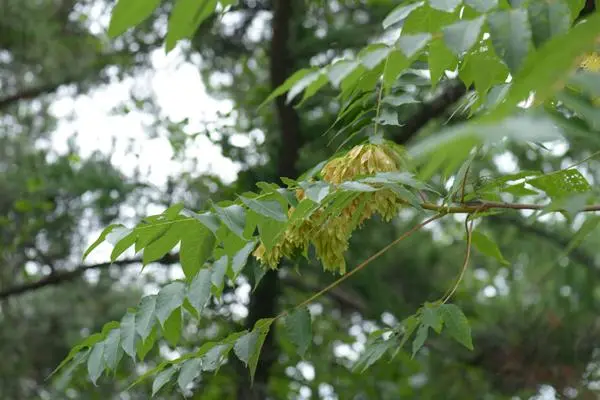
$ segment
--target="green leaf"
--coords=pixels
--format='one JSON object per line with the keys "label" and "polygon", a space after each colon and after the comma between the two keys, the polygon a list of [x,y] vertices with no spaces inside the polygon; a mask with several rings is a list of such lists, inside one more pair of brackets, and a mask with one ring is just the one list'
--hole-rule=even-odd
{"label": "green leaf", "polygon": [[565,34],[571,26],[571,12],[567,3],[561,0],[535,0],[528,4],[529,21],[531,26],[534,44],[539,47],[549,39],[557,35]]}
{"label": "green leaf", "polygon": [[435,332],[439,334],[442,329],[443,321],[441,316],[439,312],[439,306],[426,305],[422,311],[422,324],[432,328]]}
{"label": "green leaf", "polygon": [[172,224],[165,233],[155,239],[146,246],[143,253],[143,264],[146,265],[154,261],[160,260],[162,258],[179,243],[182,233],[182,222]]}
{"label": "green leaf", "polygon": [[256,246],[256,241],[251,241],[246,244],[241,250],[236,253],[232,260],[232,280],[236,280],[235,279],[243,269],[247,262],[248,257],[253,250]]}
{"label": "green leaf", "polygon": [[472,52],[467,54],[464,59],[459,72],[460,77],[467,86],[474,82],[476,91],[481,97],[485,96],[490,88],[494,85],[504,83],[509,73],[508,69],[502,61],[490,51],[485,52]]}
{"label": "green leaf", "polygon": [[473,346],[471,336],[471,329],[468,320],[458,306],[451,304],[444,304],[440,306],[440,312],[448,333],[457,341],[468,349],[473,350]]}
{"label": "green leaf", "polygon": [[329,194],[331,186],[326,182],[320,181],[310,184],[306,184],[302,183],[301,186],[305,191],[306,197],[316,203],[320,204],[325,198]]}
{"label": "green leaf", "polygon": [[156,338],[156,327],[154,326],[149,334],[146,339],[136,341],[136,352],[139,359],[143,361],[145,357],[154,346]]}
{"label": "green leaf", "polygon": [[191,283],[187,295],[187,297],[190,303],[198,313],[200,316],[204,308],[210,299],[211,289],[211,270],[207,269],[201,269]]}
{"label": "green leaf", "polygon": [[498,0],[464,0],[465,4],[466,5],[481,13],[485,13],[494,9],[499,6],[498,5]]}
{"label": "green leaf", "polygon": [[102,374],[105,368],[104,359],[103,352],[104,354],[104,342],[102,341],[95,344],[90,353],[88,358],[87,365],[88,375],[90,379],[95,386],[98,379]]}
{"label": "green leaf", "polygon": [[152,242],[164,234],[169,229],[172,222],[165,222],[160,221],[156,225],[149,223],[144,223],[139,225],[135,230],[137,233],[137,239],[135,243],[135,251],[136,253],[143,249]]}
{"label": "green leaf", "polygon": [[155,314],[161,325],[164,326],[164,324],[174,310],[178,309],[183,303],[186,287],[184,283],[180,282],[172,282],[161,289],[156,298],[155,309]]}
{"label": "green leaf", "polygon": [[91,252],[98,247],[101,243],[105,241],[107,235],[111,232],[116,228],[124,228],[124,226],[119,224],[112,224],[105,228],[101,233],[97,239],[88,248],[84,253],[83,258],[83,262]]}
{"label": "green leaf", "polygon": [[259,109],[263,107],[267,103],[287,92],[292,86],[303,78],[310,73],[314,72],[314,69],[308,68],[306,69],[302,69],[296,72],[292,75],[282,84],[278,87],[259,105]]}
{"label": "green leaf", "polygon": [[473,47],[480,37],[481,29],[485,20],[483,16],[472,20],[464,20],[447,26],[443,28],[444,39],[449,49],[459,56],[468,51]]}
{"label": "green leaf", "polygon": [[125,353],[135,360],[136,348],[136,339],[135,316],[134,311],[129,311],[123,316],[120,324],[121,334],[121,346]]}
{"label": "green leaf", "polygon": [[408,16],[411,12],[420,7],[423,6],[424,2],[420,1],[415,3],[407,5],[401,5],[395,8],[391,13],[387,15],[382,24],[384,29],[386,29],[395,24],[400,22]]}
{"label": "green leaf", "polygon": [[228,344],[217,344],[210,348],[202,358],[202,371],[213,371],[217,370],[224,361],[232,346]]}
{"label": "green leaf", "polygon": [[160,0],[118,0],[111,13],[111,17],[108,29],[108,33],[109,37],[114,38],[125,32],[130,28],[135,26],[147,19],[160,4]]}
{"label": "green leaf", "polygon": [[563,35],[556,36],[549,40],[530,57],[522,70],[515,75],[511,86],[504,100],[488,118],[492,120],[511,114],[518,103],[527,98],[531,92],[535,92],[535,98],[538,104],[543,102],[561,87],[557,82],[562,82],[573,69],[576,59],[587,51],[594,49],[596,39],[600,32],[600,13],[594,13],[587,16],[585,21],[576,25]]}
{"label": "green leaf", "polygon": [[448,12],[452,12],[461,4],[461,0],[430,0],[429,3],[432,8],[442,11]]}
{"label": "green leaf", "polygon": [[265,200],[261,201],[244,197],[240,197],[241,201],[250,209],[254,211],[259,214],[272,219],[283,222],[287,221],[287,218],[281,205],[278,201],[270,200]]}
{"label": "green leaf", "polygon": [[417,332],[414,341],[413,339],[412,349],[412,353],[411,357],[414,358],[418,351],[422,348],[426,341],[428,337],[429,327],[428,325],[421,324],[417,330]]}
{"label": "green leaf", "polygon": [[458,64],[458,59],[454,54],[445,44],[442,38],[436,38],[430,42],[429,49],[428,62],[432,83],[437,83],[441,78],[446,70],[454,70]]}
{"label": "green leaf", "polygon": [[254,345],[254,351],[250,355],[248,362],[251,378],[251,382],[253,382],[256,369],[261,350],[265,340],[269,332],[271,325],[275,318],[265,318],[257,321],[254,326],[253,331],[258,332],[258,336]]}
{"label": "green leaf", "polygon": [[68,363],[72,360],[84,349],[93,347],[93,345],[97,343],[103,339],[103,335],[96,333],[91,335],[86,338],[80,343],[72,348],[68,354],[54,370],[50,375],[51,376],[55,375],[58,371],[65,367],[67,363]]}
{"label": "green leaf", "polygon": [[220,297],[223,291],[224,285],[224,279],[227,271],[228,263],[228,257],[226,255],[221,257],[213,263],[211,277],[211,282],[214,288],[213,294],[217,297]]}
{"label": "green leaf", "polygon": [[328,70],[327,75],[330,81],[334,87],[339,87],[342,81],[352,73],[356,68],[360,66],[359,62],[355,60],[340,60],[330,66]]}
{"label": "green leaf", "polygon": [[472,234],[472,242],[475,247],[483,254],[490,257],[494,258],[504,265],[508,265],[510,264],[503,256],[499,248],[496,243],[484,234],[475,230]]}
{"label": "green leaf", "polygon": [[206,212],[201,214],[195,213],[191,213],[192,217],[202,223],[206,227],[215,235],[221,224],[219,220],[212,212]]}
{"label": "green leaf", "polygon": [[244,208],[236,204],[232,205],[222,208],[216,205],[213,205],[220,220],[233,232],[238,236],[244,240],[245,215],[245,211]]}
{"label": "green leaf", "polygon": [[421,102],[415,98],[411,95],[405,94],[400,95],[390,95],[386,96],[382,99],[382,103],[397,107],[407,104],[418,104]]}
{"label": "green leaf", "polygon": [[362,373],[377,361],[390,349],[395,346],[396,342],[392,339],[384,340],[380,337],[375,338],[377,339],[367,341],[365,349],[356,362],[351,370]]}
{"label": "green leaf", "polygon": [[256,350],[256,345],[258,341],[259,335],[258,331],[253,330],[253,331],[247,333],[238,339],[235,343],[234,348],[234,352],[239,359],[247,366],[250,359]]}
{"label": "green leaf", "polygon": [[600,223],[600,216],[596,215],[586,216],[586,219],[578,230],[573,236],[564,251],[566,255],[568,254],[577,247],[597,228]]}
{"label": "green leaf", "polygon": [[293,311],[293,312],[286,316],[284,320],[286,331],[291,341],[296,347],[297,352],[303,359],[312,341],[312,331],[311,316],[307,307],[300,307]]}
{"label": "green leaf", "polygon": [[155,310],[157,299],[157,295],[150,295],[143,298],[142,299],[138,307],[135,317],[135,322],[136,330],[144,341],[151,333],[155,323]]}
{"label": "green leaf", "polygon": [[401,50],[406,57],[410,59],[422,50],[432,38],[432,35],[428,33],[420,33],[422,34],[406,35],[400,36],[396,42],[396,47]]}
{"label": "green leaf", "polygon": [[205,226],[196,221],[186,221],[182,229],[180,252],[180,260],[184,274],[189,279],[196,275],[199,270],[210,256],[214,248],[216,238]]}
{"label": "green leaf", "polygon": [[367,184],[355,181],[346,181],[339,185],[338,188],[342,190],[353,192],[374,192],[379,190]]}
{"label": "green leaf", "polygon": [[137,238],[137,232],[134,230],[130,232],[130,233],[123,237],[115,243],[112,251],[110,257],[111,262],[113,262],[123,253],[132,246],[134,245]]}
{"label": "green leaf", "polygon": [[167,53],[174,48],[176,44],[179,40],[191,37],[202,22],[214,12],[218,0],[177,0],[171,12],[168,22],[168,28],[165,43]]}
{"label": "green leaf", "polygon": [[319,78],[323,75],[321,71],[314,71],[304,76],[299,80],[295,83],[293,85],[289,90],[286,97],[286,103],[290,104],[292,100],[315,82],[319,82]]}
{"label": "green leaf", "polygon": [[383,84],[384,88],[388,88],[392,86],[401,72],[405,70],[409,65],[409,59],[400,51],[392,51],[389,55],[386,68],[383,74]]}
{"label": "green leaf", "polygon": [[328,83],[328,78],[326,74],[322,72],[318,75],[317,79],[313,80],[306,88],[303,95],[302,99],[298,104],[299,107],[304,104],[306,100],[310,98],[316,94],[320,89]]}
{"label": "green leaf", "polygon": [[169,367],[169,368],[160,372],[157,376],[153,382],[152,387],[152,396],[155,396],[171,379],[171,378],[176,371],[176,367]]}
{"label": "green leaf", "polygon": [[181,336],[182,322],[182,309],[177,307],[171,314],[165,322],[162,330],[163,336],[169,343],[173,347],[177,346],[177,344]]}
{"label": "green leaf", "polygon": [[440,30],[445,26],[459,20],[459,13],[449,13],[432,8],[429,4],[425,4],[424,6],[417,9],[408,16],[402,27],[402,34],[429,32],[438,36]]}
{"label": "green leaf", "polygon": [[380,44],[376,44],[374,45],[370,45],[366,47],[359,53],[359,57],[361,64],[370,70],[376,67],[384,61],[392,50],[390,47]]}
{"label": "green leaf", "polygon": [[117,328],[110,331],[107,336],[104,342],[103,356],[107,367],[111,370],[116,371],[117,366],[123,355],[123,351],[120,345],[121,337],[121,332],[119,328]]}
{"label": "green leaf", "polygon": [[194,358],[184,362],[181,367],[177,382],[179,387],[183,391],[185,391],[189,385],[193,382],[195,378],[199,376],[201,370],[202,358]]}
{"label": "green leaf", "polygon": [[494,12],[488,16],[488,24],[490,31],[492,42],[497,54],[505,61],[511,72],[514,74],[520,71],[529,52],[531,45],[532,32],[529,24],[527,11],[524,9],[514,9],[512,10]]}
{"label": "green leaf", "polygon": [[559,198],[566,197],[575,193],[585,193],[591,190],[591,186],[582,174],[576,168],[569,168],[571,169],[562,170],[546,175],[545,175],[526,181],[531,185],[543,191],[552,198]]}
{"label": "green leaf", "polygon": [[402,334],[402,338],[400,342],[397,347],[393,357],[401,350],[417,328],[419,326],[420,320],[417,316],[413,315],[403,320],[400,325],[402,329],[401,334]]}

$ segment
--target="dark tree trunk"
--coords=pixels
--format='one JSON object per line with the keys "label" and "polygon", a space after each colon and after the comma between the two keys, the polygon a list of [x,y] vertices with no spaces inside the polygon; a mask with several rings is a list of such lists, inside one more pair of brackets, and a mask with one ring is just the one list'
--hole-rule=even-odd
{"label": "dark tree trunk", "polygon": [[[273,0],[272,37],[270,51],[270,73],[272,90],[283,83],[293,71],[294,65],[290,50],[290,39],[291,25],[295,2],[291,0]],[[293,178],[297,175],[296,165],[301,144],[300,118],[294,108],[285,102],[285,97],[280,96],[276,99],[275,103],[280,133],[280,142],[277,156],[277,176]],[[238,400],[264,400],[268,398],[268,387],[270,371],[278,356],[278,350],[274,336],[274,330],[272,328],[263,345],[260,358],[255,375],[254,383],[251,387],[246,370],[238,388]],[[251,298],[246,326],[250,330],[259,319],[276,316],[277,310],[277,302],[280,292],[280,281],[276,271],[270,271],[264,276]]]}

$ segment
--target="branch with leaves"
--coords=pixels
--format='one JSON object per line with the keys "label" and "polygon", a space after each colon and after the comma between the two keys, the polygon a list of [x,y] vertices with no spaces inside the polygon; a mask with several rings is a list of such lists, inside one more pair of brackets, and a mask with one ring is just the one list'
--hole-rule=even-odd
{"label": "branch with leaves", "polygon": [[[265,100],[277,99],[279,110],[293,111],[289,104],[302,95],[299,106],[328,84],[340,90],[341,109],[332,129],[335,136],[346,135],[342,148],[349,147],[294,180],[282,177],[283,186],[261,181],[256,192],[243,193],[234,201],[219,202],[200,214],[175,204],[160,215],[149,216],[133,229],[114,224],[105,229],[86,255],[105,240],[114,245],[110,260],[115,261],[129,248],[142,253],[143,265],[163,258],[178,244],[185,279],[169,283],[155,295],[146,296],[117,323],[112,322],[74,348],[57,369],[67,376],[85,362],[90,380],[95,384],[105,371],[116,371],[124,354],[141,361],[159,337],[176,347],[181,334],[184,313],[199,319],[211,298],[220,298],[227,283],[232,286],[252,256],[262,264],[262,271],[279,268],[282,259],[315,261],[341,277],[294,308],[271,317],[261,319],[250,329],[204,344],[192,353],[164,362],[139,378],[138,382],[154,374],[153,395],[174,380],[184,392],[202,371],[217,371],[231,351],[249,368],[253,380],[263,344],[272,326],[281,325],[302,358],[311,344],[311,317],[307,305],[362,270],[396,244],[431,223],[451,214],[466,214],[466,256],[454,284],[439,301],[425,304],[395,328],[377,332],[370,339],[354,370],[363,371],[386,354],[400,351],[411,337],[413,358],[424,345],[431,330],[439,334],[443,331],[468,349],[473,349],[469,322],[458,306],[449,303],[468,269],[472,244],[496,245],[484,234],[474,230],[474,220],[495,213],[528,210],[540,213],[560,212],[570,217],[581,212],[600,212],[598,193],[576,166],[551,172],[531,171],[500,175],[483,182],[468,180],[472,162],[484,154],[504,149],[507,142],[516,145],[561,141],[569,132],[558,127],[569,126],[575,114],[591,132],[599,127],[594,103],[600,96],[594,52],[600,30],[600,14],[596,13],[573,25],[581,7],[562,0],[550,3],[541,0],[509,9],[496,1],[442,3],[431,0],[397,6],[382,23],[385,31],[403,25],[396,41],[366,45],[356,56],[294,73]],[[423,221],[347,273],[345,254],[352,234],[375,216],[388,222],[409,207]],[[170,51],[178,40],[192,35],[194,28],[218,8],[224,12],[235,2],[229,1],[176,2],[170,19],[165,47]],[[473,118],[423,137],[406,149],[384,139],[388,125],[404,134],[395,140],[403,142],[433,118],[440,116],[471,86],[476,87],[463,108]],[[109,32],[116,36],[149,16],[160,3],[138,0],[118,1],[113,11]],[[409,85],[428,85],[433,93],[435,85],[447,85],[454,89],[422,106],[422,116],[402,121],[402,106],[423,102],[410,95]],[[444,194],[432,189],[430,179],[447,182],[450,177],[454,181]],[[422,25],[441,11],[448,17],[429,26]],[[514,198],[533,197],[535,202],[503,202],[508,195]],[[283,158],[279,167],[292,172],[293,160]],[[458,78],[450,80],[446,71],[458,70]],[[531,108],[519,106],[531,97],[535,93]],[[552,27],[545,14],[557,15]],[[414,74],[425,61],[427,65],[422,74]],[[589,71],[574,71],[580,63]]]}

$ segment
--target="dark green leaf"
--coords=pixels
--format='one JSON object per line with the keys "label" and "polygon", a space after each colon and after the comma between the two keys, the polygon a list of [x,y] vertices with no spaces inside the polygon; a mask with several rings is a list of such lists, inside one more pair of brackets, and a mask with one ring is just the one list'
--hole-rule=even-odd
{"label": "dark green leaf", "polygon": [[352,73],[356,68],[360,66],[359,62],[355,60],[341,60],[331,65],[327,73],[329,79],[334,87],[339,87],[342,81]]}
{"label": "dark green leaf", "polygon": [[281,85],[272,92],[259,107],[260,110],[263,106],[267,103],[285,93],[296,83],[310,73],[311,73],[315,70],[308,68],[306,69],[302,69],[296,72],[292,75]]}
{"label": "dark green leaf", "polygon": [[531,185],[545,192],[549,196],[553,198],[562,198],[577,193],[585,193],[591,190],[591,186],[582,174],[576,168],[569,168],[571,169],[562,170],[546,175],[545,175],[526,181]]}
{"label": "dark green leaf", "polygon": [[412,11],[422,6],[425,2],[421,1],[412,4],[406,5],[401,5],[395,8],[391,13],[387,15],[382,24],[384,29],[386,29],[395,24],[401,21],[407,17]]}
{"label": "dark green leaf", "polygon": [[468,321],[466,317],[460,309],[460,308],[452,304],[444,304],[439,308],[446,328],[445,330],[457,341],[472,351],[473,347],[471,336],[471,329]]}
{"label": "dark green leaf", "polygon": [[393,51],[389,54],[387,65],[383,73],[383,84],[384,88],[389,88],[396,80],[400,73],[406,69],[409,65],[409,59],[400,51]]}
{"label": "dark green leaf", "polygon": [[124,236],[114,244],[114,246],[110,256],[111,262],[114,262],[121,254],[134,245],[137,238],[137,233],[134,229],[134,231],[130,231],[130,233]]}
{"label": "dark green leaf", "polygon": [[247,333],[238,339],[235,343],[234,348],[234,352],[239,359],[247,366],[249,361],[251,357],[256,351],[256,346],[259,336],[259,331],[255,330]]}
{"label": "dark green leaf", "polygon": [[442,38],[436,38],[430,42],[428,62],[432,83],[437,83],[443,75],[446,70],[454,70],[458,64],[458,59],[445,44]]}
{"label": "dark green leaf", "polygon": [[536,102],[541,103],[561,87],[555,83],[563,81],[568,74],[572,71],[575,60],[585,52],[594,48],[596,39],[600,32],[600,13],[595,13],[587,16],[585,21],[576,25],[565,34],[556,36],[549,40],[530,57],[522,70],[514,76],[512,84],[504,100],[488,118],[492,120],[511,114],[518,103],[527,98],[531,92],[535,92]]}
{"label": "dark green leaf", "polygon": [[213,371],[217,370],[224,361],[232,346],[228,344],[218,344],[209,349],[202,358],[202,371]]}
{"label": "dark green leaf", "polygon": [[185,293],[186,287],[184,283],[180,282],[172,282],[161,289],[157,296],[155,306],[155,314],[161,325],[164,326],[164,324],[174,310],[178,309],[182,304],[185,297]]}
{"label": "dark green leaf", "polygon": [[200,316],[204,308],[210,299],[211,289],[211,270],[207,269],[201,269],[191,283],[187,295],[187,297],[190,303],[198,313]]}
{"label": "dark green leaf", "polygon": [[508,265],[510,264],[503,256],[499,248],[496,243],[484,234],[480,232],[476,231],[472,233],[472,242],[475,247],[483,254],[490,257],[494,258],[504,265]]}
{"label": "dark green leaf", "polygon": [[199,214],[195,213],[191,213],[192,217],[202,223],[206,227],[215,235],[221,224],[217,216],[210,212],[204,212],[206,213]]}
{"label": "dark green leaf", "polygon": [[253,250],[256,246],[256,241],[251,241],[246,244],[240,251],[236,253],[232,260],[232,270],[233,274],[231,279],[234,280],[243,269],[246,264],[248,257]]}
{"label": "dark green leaf", "polygon": [[111,13],[111,17],[108,29],[108,35],[112,38],[118,36],[147,19],[160,4],[160,0],[118,0]]}
{"label": "dark green leaf", "polygon": [[453,12],[459,4],[460,6],[461,0],[430,0],[429,3],[432,8],[442,11],[449,12]]}
{"label": "dark green leaf", "polygon": [[464,0],[465,4],[472,8],[476,11],[483,13],[490,11],[498,6],[498,0]]}
{"label": "dark green leaf", "polygon": [[107,336],[104,342],[104,346],[103,353],[105,363],[107,367],[111,370],[115,371],[120,360],[122,359],[123,351],[120,345],[121,337],[121,332],[119,328],[117,328],[110,331]]}
{"label": "dark green leaf", "polygon": [[146,265],[154,261],[159,260],[163,257],[178,244],[181,238],[183,222],[173,223],[160,237],[158,237],[146,246],[143,253],[143,264]]}
{"label": "dark green leaf", "polygon": [[466,55],[459,72],[460,77],[467,86],[473,83],[478,94],[482,97],[486,95],[488,90],[494,85],[504,83],[509,73],[506,65],[501,62],[499,58],[490,51],[484,52],[473,52]]}
{"label": "dark green leaf", "polygon": [[103,242],[105,241],[107,235],[111,232],[116,228],[125,228],[121,225],[119,224],[112,224],[105,228],[101,233],[97,239],[88,248],[84,253],[83,258],[83,260],[96,248]]}
{"label": "dark green leaf", "polygon": [[204,263],[210,256],[213,250],[215,242],[215,236],[203,225],[196,221],[186,221],[183,227],[183,231],[181,236],[180,259],[183,271],[185,275],[188,279],[195,276]]}
{"label": "dark green leaf", "polygon": [[254,326],[253,331],[258,332],[258,336],[256,342],[254,346],[254,351],[250,355],[248,362],[248,366],[250,370],[251,382],[253,382],[256,369],[261,350],[264,342],[269,332],[271,325],[275,318],[265,318],[257,321]]}
{"label": "dark green leaf", "polygon": [[423,49],[431,39],[432,35],[428,33],[420,33],[422,34],[406,35],[400,36],[396,42],[396,46],[400,49],[405,56],[410,59]]}
{"label": "dark green leaf", "polygon": [[121,346],[125,352],[127,354],[133,359],[135,359],[136,350],[135,346],[136,342],[135,315],[133,311],[128,311],[123,317],[120,324],[121,334]]}
{"label": "dark green leaf", "polygon": [[353,371],[358,371],[356,372],[362,373],[377,361],[389,350],[395,346],[396,342],[393,340],[383,340],[380,336],[374,340],[369,340],[366,345],[365,349],[356,362],[353,367]]}
{"label": "dark green leaf", "polygon": [[104,357],[103,355],[104,351],[104,342],[102,341],[95,344],[90,353],[88,358],[87,365],[88,374],[90,379],[95,386],[98,379],[102,374],[105,368]]}
{"label": "dark green leaf", "polygon": [[257,213],[269,218],[279,221],[283,222],[287,221],[287,217],[278,201],[269,200],[265,200],[261,201],[244,197],[240,197],[241,201],[249,208]]}
{"label": "dark green leaf", "polygon": [[168,28],[165,43],[167,53],[174,48],[176,44],[179,40],[191,37],[194,33],[199,25],[213,12],[218,0],[177,0],[171,12],[168,22]]}
{"label": "dark green leaf", "polygon": [[412,350],[412,356],[410,357],[414,358],[418,351],[422,348],[426,341],[428,337],[429,330],[429,326],[427,325],[421,324],[417,330],[417,332],[414,341],[413,339]]}
{"label": "dark green leaf", "polygon": [[549,39],[557,35],[563,34],[567,32],[571,25],[571,12],[569,7],[565,1],[561,0],[535,0],[528,4],[528,13],[533,35],[533,40],[536,46],[540,46]]}
{"label": "dark green leaf", "polygon": [[376,44],[368,46],[361,51],[359,55],[360,62],[368,69],[372,69],[376,67],[382,62],[386,59],[392,49],[390,47],[380,44]]}
{"label": "dark green leaf", "polygon": [[303,358],[312,341],[312,329],[310,313],[306,307],[302,307],[295,310],[285,317],[285,321],[284,321],[287,333],[291,341],[296,347],[298,354]]}
{"label": "dark green leaf", "polygon": [[220,297],[223,291],[224,285],[224,281],[227,270],[228,264],[228,256],[225,255],[221,257],[213,263],[211,277],[211,282],[214,288],[214,292],[213,292],[216,297]]}
{"label": "dark green leaf", "polygon": [[439,334],[441,332],[443,323],[441,316],[439,312],[439,306],[434,306],[426,305],[422,311],[422,323],[427,326],[431,327],[435,332]]}
{"label": "dark green leaf", "polygon": [[158,374],[153,382],[152,387],[152,396],[155,396],[160,390],[163,387],[171,380],[171,378],[176,371],[176,367],[169,367]]}
{"label": "dark green leaf", "polygon": [[[286,103],[289,103],[296,97],[315,82],[319,82],[319,78],[323,75],[321,71],[314,71],[308,74],[307,74],[300,79],[292,85],[287,94],[286,99]],[[323,86],[319,84],[318,87]]]}
{"label": "dark green leaf", "polygon": [[163,336],[169,343],[172,347],[176,347],[181,335],[182,323],[182,308],[178,308],[173,311],[165,322],[163,326]]}
{"label": "dark green leaf", "polygon": [[136,352],[139,359],[143,361],[145,357],[154,346],[156,338],[156,326],[154,326],[147,338],[142,340],[138,340],[136,343]]}
{"label": "dark green leaf", "polygon": [[244,208],[236,204],[222,208],[216,205],[213,206],[219,218],[229,229],[241,238],[244,239],[245,216],[245,212]]}
{"label": "dark green leaf", "polygon": [[201,358],[194,358],[184,362],[180,370],[177,382],[179,387],[183,391],[185,391],[189,385],[193,382],[196,377],[198,377],[201,371],[201,366],[202,362]]}
{"label": "dark green leaf", "polygon": [[382,103],[388,104],[397,107],[407,104],[417,104],[421,102],[412,96],[407,94],[403,94],[401,95],[390,95],[386,96],[382,99]]}
{"label": "dark green leaf", "polygon": [[136,330],[144,341],[150,334],[155,323],[155,311],[157,296],[155,295],[150,295],[142,298],[135,316],[135,322]]}
{"label": "dark green leaf", "polygon": [[484,17],[482,16],[472,20],[464,20],[447,26],[443,28],[444,39],[449,49],[459,56],[471,49],[479,39],[484,21]]}
{"label": "dark green leaf", "polygon": [[505,61],[510,70],[513,74],[517,72],[521,69],[530,49],[532,34],[528,19],[528,15],[526,9],[514,9],[512,10],[494,12],[488,16],[488,24],[490,31],[491,39],[497,54]]}

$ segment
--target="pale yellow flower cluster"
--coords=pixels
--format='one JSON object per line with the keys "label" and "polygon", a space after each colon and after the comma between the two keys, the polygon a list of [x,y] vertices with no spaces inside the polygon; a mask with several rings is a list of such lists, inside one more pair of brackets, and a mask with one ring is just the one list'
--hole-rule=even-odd
{"label": "pale yellow flower cluster", "polygon": [[[322,210],[317,210],[308,218],[287,227],[280,240],[272,249],[268,249],[262,244],[255,250],[254,255],[261,263],[275,269],[283,256],[290,257],[298,250],[307,250],[310,243],[314,245],[317,257],[321,260],[324,269],[343,274],[346,270],[344,254],[348,247],[348,242],[353,231],[376,213],[388,222],[398,213],[398,208],[403,202],[389,189],[366,193],[361,193],[337,215],[325,217]],[[328,162],[321,171],[323,180],[334,185],[353,180],[359,177],[371,176],[379,172],[395,172],[405,168],[405,158],[398,149],[386,144],[362,144],[354,147],[347,153]],[[303,190],[298,190],[296,195],[299,201],[305,197]],[[294,211],[291,207],[289,215]],[[355,215],[358,211],[361,215]]]}
{"label": "pale yellow flower cluster", "polygon": [[592,52],[585,55],[580,63],[580,67],[584,69],[585,70],[593,72],[600,72],[600,53],[596,52]]}

